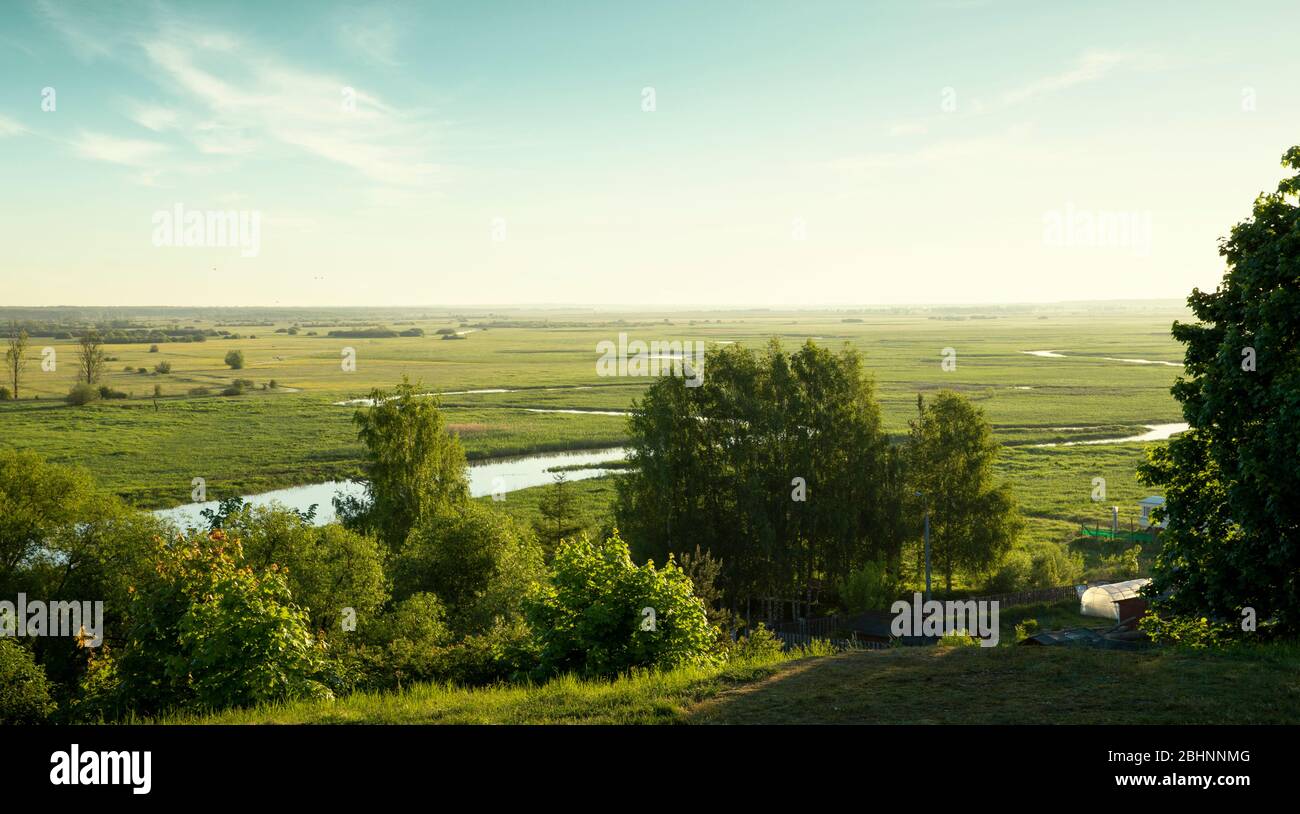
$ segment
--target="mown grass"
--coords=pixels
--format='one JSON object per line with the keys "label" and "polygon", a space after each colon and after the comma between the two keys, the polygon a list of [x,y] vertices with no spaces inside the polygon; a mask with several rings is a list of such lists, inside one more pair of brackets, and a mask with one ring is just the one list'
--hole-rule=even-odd
{"label": "mown grass", "polygon": [[871,652],[851,652],[785,665],[770,677],[722,691],[698,704],[687,718],[693,723],[751,724],[1300,724],[1300,644],[1241,646],[1220,651],[1159,648],[1141,651],[1114,651],[1078,647],[904,648]]}
{"label": "mown grass", "polygon": [[176,724],[881,724],[1229,724],[1300,723],[1300,645],[1274,644],[1237,647],[1219,651],[1160,648],[1143,651],[1115,651],[1073,647],[901,648],[884,651],[856,651],[812,657],[796,655],[779,660],[641,673],[610,681],[582,680],[568,675],[543,684],[470,689],[426,683],[393,693],[361,693],[328,702],[295,702],[200,716],[175,716],[161,722]]}
{"label": "mown grass", "polygon": [[645,671],[611,680],[585,680],[569,675],[538,685],[531,684],[480,688],[463,688],[440,684],[419,684],[401,691],[384,693],[359,693],[329,702],[299,702],[228,711],[206,716],[183,716],[164,719],[161,723],[196,724],[647,724],[676,723],[685,719],[689,707],[730,687],[772,675],[783,662],[803,657],[797,654],[786,657],[735,663],[724,666],[690,666],[667,671]]}

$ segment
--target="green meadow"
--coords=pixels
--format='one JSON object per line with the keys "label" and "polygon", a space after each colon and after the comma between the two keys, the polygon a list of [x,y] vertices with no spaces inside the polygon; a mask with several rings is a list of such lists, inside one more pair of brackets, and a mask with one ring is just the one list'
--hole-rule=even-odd
{"label": "green meadow", "polygon": [[[440,397],[450,429],[459,434],[471,460],[544,451],[615,446],[626,440],[625,417],[599,413],[629,410],[650,380],[597,376],[597,343],[625,333],[631,339],[760,345],[775,337],[791,349],[809,339],[836,349],[846,344],[860,351],[874,376],[888,432],[903,434],[919,394],[946,388],[963,392],[984,410],[1004,448],[999,470],[1012,484],[1026,521],[1026,538],[1069,543],[1082,522],[1108,522],[1110,505],[1119,505],[1124,523],[1137,516],[1136,500],[1149,493],[1134,477],[1146,444],[1134,443],[1043,447],[1038,444],[1121,438],[1143,433],[1146,426],[1183,420],[1169,390],[1181,368],[1181,348],[1169,336],[1170,325],[1188,314],[1178,303],[1137,303],[835,311],[604,312],[554,309],[472,316],[397,310],[365,313],[290,311],[240,326],[237,308],[185,322],[186,327],[213,328],[239,335],[196,343],[106,345],[106,384],[129,397],[72,408],[63,399],[76,378],[75,342],[33,337],[33,353],[53,348],[55,369],[47,372],[33,355],[19,401],[0,404],[0,443],[39,451],[52,461],[83,465],[105,486],[141,508],[159,508],[187,501],[192,477],[205,477],[209,497],[226,497],[355,474],[362,454],[351,420],[354,407],[335,405],[409,377]],[[426,336],[373,339],[328,337],[329,319],[425,330]],[[606,478],[574,484],[593,526],[605,519],[613,484]],[[539,489],[511,493],[502,507],[525,520],[535,513]],[[178,324],[163,308],[131,320],[137,326]],[[238,396],[218,395],[238,378],[254,381],[255,389]],[[222,362],[228,350],[242,350],[246,367],[233,371]],[[1095,477],[1106,478],[1106,500],[1092,501]],[[434,333],[440,329],[464,330],[463,339],[445,340]],[[341,364],[347,348],[355,351],[355,371]],[[168,375],[151,372],[162,361],[172,365]],[[1025,354],[1045,350],[1065,355],[1058,358]]]}

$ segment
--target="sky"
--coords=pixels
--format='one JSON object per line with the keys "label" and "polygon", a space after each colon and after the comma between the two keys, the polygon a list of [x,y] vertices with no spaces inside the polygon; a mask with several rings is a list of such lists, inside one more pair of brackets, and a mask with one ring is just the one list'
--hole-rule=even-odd
{"label": "sky", "polygon": [[[1279,157],[1300,139],[1300,6],[1293,1],[1049,3],[1009,0],[623,2],[231,3],[6,1],[0,17],[0,305],[413,305],[612,304],[639,306],[819,306],[975,303],[1185,297],[1193,287],[1213,288],[1225,271],[1216,244],[1283,175]],[[233,212],[243,244],[223,246],[215,221]]]}

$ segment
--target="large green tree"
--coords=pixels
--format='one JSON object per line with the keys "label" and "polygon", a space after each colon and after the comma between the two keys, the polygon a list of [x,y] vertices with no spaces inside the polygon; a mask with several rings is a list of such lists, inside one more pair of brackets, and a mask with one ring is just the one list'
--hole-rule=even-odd
{"label": "large green tree", "polygon": [[364,467],[366,494],[363,500],[352,498],[336,499],[336,507],[345,524],[354,529],[374,534],[394,551],[401,547],[412,527],[441,508],[464,505],[469,495],[465,454],[457,436],[448,433],[436,400],[419,392],[419,387],[404,377],[393,393],[377,389],[372,392],[367,407],[357,411],[354,417],[360,439],[367,449]]}
{"label": "large green tree", "polygon": [[981,411],[960,394],[943,390],[921,406],[918,418],[912,422],[907,448],[909,493],[919,512],[930,512],[932,563],[943,576],[949,592],[956,573],[976,575],[990,571],[1011,548],[1022,523],[1007,486],[993,483],[993,466],[999,448]]}
{"label": "large green tree", "polygon": [[856,352],[847,347],[837,355],[811,341],[789,354],[773,339],[761,353],[735,345],[713,347],[706,356],[701,386],[689,388],[684,378],[666,377],[655,383],[635,406],[630,421],[633,471],[619,479],[616,518],[637,557],[664,561],[668,555],[706,550],[723,561],[723,586],[734,608],[742,607],[749,597],[774,596],[805,600],[816,580],[831,579],[880,556],[896,564],[905,533],[889,525],[890,479],[887,446],[872,385]]}
{"label": "large green tree", "polygon": [[[1166,490],[1164,543],[1152,569],[1157,612],[1171,618],[1218,618],[1238,630],[1244,607],[1254,608],[1258,618],[1275,622],[1280,633],[1300,632],[1300,403],[1300,174],[1284,178],[1275,192],[1257,197],[1251,217],[1235,226],[1219,247],[1229,269],[1215,292],[1193,291],[1188,301],[1197,323],[1174,323],[1173,336],[1186,345],[1184,374],[1172,388],[1191,429],[1153,452],[1141,472],[1145,480]],[[1282,166],[1300,172],[1300,146],[1286,152]]]}

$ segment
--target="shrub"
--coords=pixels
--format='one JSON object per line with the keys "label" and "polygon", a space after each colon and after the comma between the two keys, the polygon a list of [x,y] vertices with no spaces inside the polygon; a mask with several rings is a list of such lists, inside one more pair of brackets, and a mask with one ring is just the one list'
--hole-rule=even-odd
{"label": "shrub", "polygon": [[1025,589],[1029,584],[1033,574],[1033,560],[1029,553],[1021,548],[1010,552],[1006,555],[998,568],[986,583],[985,590],[993,594],[1009,593]]}
{"label": "shrub", "polygon": [[1141,545],[1136,545],[1128,549],[1113,555],[1103,556],[1101,562],[1102,569],[1106,572],[1109,578],[1122,580],[1136,578],[1140,571],[1140,563]]}
{"label": "shrub", "polygon": [[440,600],[431,593],[418,593],[406,598],[384,613],[361,617],[356,633],[345,637],[339,651],[336,680],[341,689],[394,689],[413,682],[441,679],[445,673],[447,648],[451,641],[451,635],[445,623],[445,610]]}
{"label": "shrub", "polygon": [[711,652],[716,633],[709,626],[702,601],[693,595],[690,579],[670,557],[661,570],[651,562],[639,567],[632,563],[627,545],[617,534],[599,543],[583,538],[564,541],[555,552],[552,582],[527,603],[529,618],[538,642],[540,676],[573,671],[590,676],[612,676],[637,668],[667,669],[689,663],[710,663],[717,657]]}
{"label": "shrub", "polygon": [[856,613],[887,608],[897,594],[897,584],[888,572],[883,559],[865,564],[862,568],[850,572],[838,585],[839,599],[840,603],[847,612]]}
{"label": "shrub", "polygon": [[750,633],[737,639],[728,650],[727,655],[728,659],[734,661],[771,661],[780,656],[783,651],[783,643],[774,633],[760,622]]}
{"label": "shrub", "polygon": [[448,623],[458,638],[488,632],[498,620],[513,621],[523,618],[523,599],[534,592],[545,576],[542,550],[532,535],[508,518],[473,502],[461,508],[440,510],[413,528],[394,565],[394,594],[399,597],[419,592],[435,593],[448,609]]}
{"label": "shrub", "polygon": [[0,637],[0,725],[37,724],[44,722],[56,706],[50,697],[50,687],[44,671],[34,660],[30,652],[10,637]]}
{"label": "shrub", "polygon": [[155,353],[159,352],[158,344],[151,344],[148,353]]}
{"label": "shrub", "polygon": [[242,351],[232,350],[225,355],[224,361],[231,369],[242,369],[244,365],[245,361]]}
{"label": "shrub", "polygon": [[172,364],[167,361],[162,361],[155,366],[155,371],[162,375],[166,375],[172,373]]}
{"label": "shrub", "polygon": [[1081,581],[1084,568],[1083,556],[1079,553],[1068,551],[1064,546],[1046,541],[1032,543],[1026,548],[1031,558],[1031,571],[1029,581],[1029,588],[1044,588],[1075,584]]}
{"label": "shrub", "polygon": [[273,379],[269,381],[268,386],[271,389],[276,389],[278,386],[277,380]]}
{"label": "shrub", "polygon": [[124,399],[128,397],[125,392],[115,390],[107,385],[101,385],[98,389],[101,398],[106,399]]}
{"label": "shrub", "polygon": [[1015,638],[1018,643],[1038,633],[1040,625],[1037,619],[1027,619],[1020,623],[1017,623],[1014,627]]}
{"label": "shrub", "polygon": [[72,405],[79,406],[98,400],[101,396],[99,388],[87,383],[82,382],[75,385],[71,388],[67,397],[67,401]]}
{"label": "shrub", "polygon": [[161,397],[163,394],[161,386],[162,385],[156,384],[154,386],[153,394],[155,398]]}
{"label": "shrub", "polygon": [[203,386],[198,386],[190,389],[188,392],[190,396],[206,396],[211,394],[211,390],[207,387]]}
{"label": "shrub", "polygon": [[6,401],[12,399],[12,394],[8,387],[0,386],[0,401]]}
{"label": "shrub", "polygon": [[257,569],[268,569],[274,564],[287,570],[287,581],[295,602],[306,610],[311,628],[334,638],[341,633],[342,609],[351,608],[360,619],[370,618],[389,598],[384,571],[383,550],[375,540],[345,529],[336,523],[317,527],[304,515],[279,507],[255,507],[245,505],[219,519],[220,526],[227,534],[241,539],[246,563]]}
{"label": "shrub", "polygon": [[319,681],[324,675],[322,655],[309,631],[307,615],[294,603],[284,570],[277,565],[259,571],[245,562],[241,543],[220,530],[156,544],[156,575],[135,589],[128,613],[126,642],[118,661],[119,691],[123,706],[147,715],[174,709],[209,710],[310,697],[329,697],[329,690]]}

